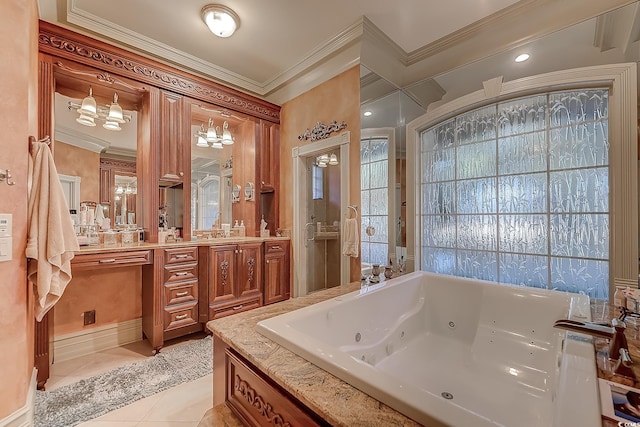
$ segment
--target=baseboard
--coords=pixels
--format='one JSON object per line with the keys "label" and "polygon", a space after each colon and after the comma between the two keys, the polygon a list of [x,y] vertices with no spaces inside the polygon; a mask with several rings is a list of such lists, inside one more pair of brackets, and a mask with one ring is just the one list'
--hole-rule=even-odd
{"label": "baseboard", "polygon": [[30,387],[28,391],[26,401],[24,406],[3,419],[0,419],[0,427],[29,427],[33,426],[35,395],[37,384],[37,371],[34,367],[30,383]]}
{"label": "baseboard", "polygon": [[54,337],[53,346],[54,362],[60,362],[112,348],[138,341],[142,339],[142,319],[138,318],[129,321],[93,328],[92,329]]}

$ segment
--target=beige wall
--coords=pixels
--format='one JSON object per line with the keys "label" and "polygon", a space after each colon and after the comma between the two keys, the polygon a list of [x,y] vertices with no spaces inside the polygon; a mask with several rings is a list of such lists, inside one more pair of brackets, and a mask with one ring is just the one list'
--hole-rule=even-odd
{"label": "beige wall", "polygon": [[[307,128],[313,128],[317,122],[329,123],[334,120],[338,122],[345,121],[350,132],[350,195],[349,200],[350,204],[360,205],[360,158],[359,154],[360,128],[360,79],[359,66],[356,66],[301,95],[285,103],[281,108],[280,179],[282,190],[290,188],[293,181],[292,148],[308,143],[298,140],[298,135],[302,134]],[[281,228],[293,229],[293,193],[289,191],[280,191],[280,224]],[[360,279],[360,259],[351,258],[351,281]]]}
{"label": "beige wall", "polygon": [[[142,276],[141,267],[134,266],[126,268],[104,269],[75,272],[63,295],[55,306],[53,333],[54,337],[97,327],[133,320],[142,316]],[[91,310],[96,310],[96,324],[84,326],[83,312]]]}
{"label": "beige wall", "polygon": [[56,141],[55,145],[54,156],[56,167],[58,173],[73,176],[78,176],[81,178],[80,191],[80,201],[92,201],[99,202],[100,164],[100,154],[64,143]]}
{"label": "beige wall", "polygon": [[0,212],[13,214],[13,240],[12,261],[0,263],[0,274],[2,286],[0,306],[0,421],[24,407],[33,369],[33,325],[34,321],[32,305],[33,295],[26,282],[26,259],[24,255],[26,243],[27,186],[28,164],[28,136],[37,134],[37,29],[38,21],[36,0],[3,0],[0,17],[0,39],[6,41],[0,54],[0,91],[2,98],[0,105],[0,126],[2,133],[0,144],[0,169],[11,169],[16,184],[12,186],[0,182]]}

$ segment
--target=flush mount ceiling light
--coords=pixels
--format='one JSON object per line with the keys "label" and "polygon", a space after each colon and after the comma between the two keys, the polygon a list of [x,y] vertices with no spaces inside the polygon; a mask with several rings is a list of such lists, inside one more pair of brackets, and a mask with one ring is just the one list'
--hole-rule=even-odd
{"label": "flush mount ceiling light", "polygon": [[201,11],[201,17],[212,33],[217,36],[225,38],[232,36],[240,24],[240,20],[237,14],[231,9],[225,6],[217,4],[205,5]]}
{"label": "flush mount ceiling light", "polygon": [[524,53],[519,55],[515,58],[515,62],[523,62],[529,59],[530,55],[526,53]]}
{"label": "flush mount ceiling light", "polygon": [[366,117],[368,117],[372,115],[372,112],[370,111],[366,111],[362,114]]}

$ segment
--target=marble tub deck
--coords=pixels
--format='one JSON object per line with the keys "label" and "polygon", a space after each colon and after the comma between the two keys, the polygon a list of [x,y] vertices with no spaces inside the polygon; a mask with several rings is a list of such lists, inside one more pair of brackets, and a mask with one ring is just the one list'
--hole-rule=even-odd
{"label": "marble tub deck", "polygon": [[332,425],[349,427],[358,426],[366,427],[385,426],[419,426],[419,424],[318,367],[256,332],[255,327],[259,321],[360,289],[360,283],[351,283],[271,305],[208,322],[206,327],[226,343],[308,407]]}
{"label": "marble tub deck", "polygon": [[[273,380],[333,426],[359,426],[366,427],[389,426],[419,426],[419,424],[318,367],[256,332],[256,324],[260,321],[360,289],[360,283],[354,282],[349,284],[314,293],[310,295],[282,302],[208,322],[207,328],[224,342],[265,373]],[[223,404],[209,410],[198,427],[222,426],[235,427],[243,426],[240,420]],[[640,379],[640,320],[627,322],[626,335],[631,355],[634,361],[633,370]],[[612,376],[611,367],[601,363],[607,356],[607,340],[596,338],[595,343],[598,356],[598,376],[622,383],[627,381]],[[593,321],[610,322],[614,315],[614,307],[605,301],[592,300],[591,306]],[[603,426],[614,427],[618,423],[603,418]],[[639,387],[638,380],[633,386]]]}

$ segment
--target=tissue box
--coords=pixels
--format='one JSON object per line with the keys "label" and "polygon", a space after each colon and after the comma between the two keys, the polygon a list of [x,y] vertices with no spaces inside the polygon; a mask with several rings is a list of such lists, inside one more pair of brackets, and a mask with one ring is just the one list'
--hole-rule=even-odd
{"label": "tissue box", "polygon": [[260,230],[260,237],[270,237],[270,230],[268,229],[264,229],[266,230]]}

